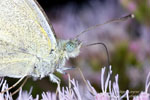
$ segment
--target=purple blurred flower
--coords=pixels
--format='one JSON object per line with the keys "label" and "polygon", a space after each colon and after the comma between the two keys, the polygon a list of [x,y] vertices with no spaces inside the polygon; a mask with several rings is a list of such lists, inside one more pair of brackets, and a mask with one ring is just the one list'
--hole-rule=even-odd
{"label": "purple blurred flower", "polygon": [[133,12],[136,11],[137,7],[136,8],[136,3],[131,1],[128,5],[128,9]]}
{"label": "purple blurred flower", "polygon": [[135,12],[137,10],[137,6],[135,2],[131,0],[120,0],[121,4],[122,4],[132,12]]}

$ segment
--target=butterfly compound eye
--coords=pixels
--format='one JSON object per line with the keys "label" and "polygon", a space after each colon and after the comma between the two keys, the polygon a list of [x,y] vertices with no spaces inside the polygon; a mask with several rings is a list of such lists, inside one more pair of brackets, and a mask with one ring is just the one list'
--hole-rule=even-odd
{"label": "butterfly compound eye", "polygon": [[73,52],[76,46],[73,42],[70,42],[66,43],[66,48],[65,48],[67,52]]}

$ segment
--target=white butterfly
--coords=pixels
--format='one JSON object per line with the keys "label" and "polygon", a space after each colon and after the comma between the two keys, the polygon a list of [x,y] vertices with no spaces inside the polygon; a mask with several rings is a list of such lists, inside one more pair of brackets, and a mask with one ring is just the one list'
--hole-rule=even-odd
{"label": "white butterfly", "polygon": [[53,74],[56,70],[62,73],[68,68],[63,67],[65,66],[66,59],[67,60],[71,57],[75,57],[79,54],[79,50],[81,46],[81,42],[75,39],[69,40],[56,40],[52,26],[48,22],[48,20],[45,14],[39,5],[36,0],[0,0],[0,76],[6,76],[16,78],[23,78],[27,76],[31,76],[35,78],[40,78],[40,79],[46,76],[50,77],[51,81],[59,83],[60,80]]}

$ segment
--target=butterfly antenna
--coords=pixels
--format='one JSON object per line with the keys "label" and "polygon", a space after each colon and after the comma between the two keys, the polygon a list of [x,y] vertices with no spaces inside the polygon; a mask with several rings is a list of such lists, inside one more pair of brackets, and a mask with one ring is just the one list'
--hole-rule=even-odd
{"label": "butterfly antenna", "polygon": [[98,24],[90,27],[78,34],[75,38],[78,38],[79,37],[86,32],[87,32],[96,28],[102,26],[106,24],[115,22],[124,21],[128,19],[136,17],[133,15],[135,14],[130,14],[128,15],[127,15],[123,17],[115,19],[110,20],[105,22],[106,23],[100,24]]}
{"label": "butterfly antenna", "polygon": [[86,45],[87,46],[91,46],[99,44],[104,46],[105,50],[106,50],[107,58],[107,66],[111,65],[110,64],[110,62],[109,53],[107,47],[104,43],[100,42],[96,42],[98,43],[94,43]]}

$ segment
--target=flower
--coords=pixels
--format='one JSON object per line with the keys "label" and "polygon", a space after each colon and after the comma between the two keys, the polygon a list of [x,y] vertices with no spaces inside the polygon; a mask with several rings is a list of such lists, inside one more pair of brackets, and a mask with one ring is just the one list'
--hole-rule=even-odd
{"label": "flower", "polygon": [[126,99],[129,100],[129,95],[128,97],[129,92],[127,89],[125,93],[123,94],[125,95],[120,96],[119,86],[118,81],[118,75],[116,75],[115,78],[115,83],[114,81],[113,86],[111,90],[111,80],[109,83],[109,90],[111,98],[111,100],[120,100],[124,98],[124,97],[128,98]]}
{"label": "flower", "polygon": [[133,100],[150,100],[150,94],[148,93],[148,89],[150,85],[150,79],[149,81],[150,77],[150,71],[149,73],[146,80],[145,87],[145,91],[140,93],[139,95],[133,98]]}
{"label": "flower", "polygon": [[[110,97],[109,94],[107,93],[107,87],[108,87],[109,79],[110,79],[110,75],[112,74],[111,66],[110,65],[109,72],[106,79],[106,82],[104,83],[104,73],[105,73],[105,69],[106,69],[106,67],[102,68],[102,71],[101,71],[101,89],[102,89],[102,93],[97,93],[97,94],[95,94],[95,100],[110,100]],[[105,85],[104,85],[105,84]]]}
{"label": "flower", "polygon": [[44,91],[42,94],[42,100],[56,100],[56,94],[55,93],[47,92],[45,93]]}
{"label": "flower", "polygon": [[[120,91],[118,81],[118,75],[115,76],[115,83],[114,81],[112,85],[111,82],[110,77],[112,73],[111,66],[109,67],[109,71],[107,75],[106,80],[104,79],[106,67],[102,68],[101,75],[101,86],[102,92],[100,93],[97,92],[95,88],[91,85],[90,81],[86,80],[85,79],[86,85],[79,85],[79,83],[78,81],[74,79],[70,79],[70,75],[69,78],[69,86],[64,87],[60,87],[60,84],[58,84],[57,92],[55,93],[48,91],[50,92],[43,92],[42,95],[42,100],[121,100],[126,97],[127,100],[129,100],[129,90],[125,90],[127,91],[122,95],[120,95]],[[139,95],[133,98],[133,100],[150,100],[150,95],[148,92],[148,91],[150,84],[150,72],[147,77],[145,87],[145,91],[140,93]],[[17,100],[40,100],[39,95],[36,95],[36,99],[35,97],[34,99],[31,93],[32,93],[32,87],[29,92],[25,91],[22,91],[22,89],[20,89]],[[11,93],[10,94],[8,90],[6,93],[1,93],[0,96],[0,100],[13,100]],[[0,87],[2,88],[1,91],[3,91],[6,89],[8,89],[8,86],[7,81],[2,78],[1,80],[0,78]],[[84,90],[81,89],[85,88],[84,89]],[[108,88],[110,89],[107,89]]]}
{"label": "flower", "polygon": [[[0,100],[13,100],[12,97],[8,91],[4,94],[5,93],[0,93]],[[1,77],[0,82],[1,91],[3,91],[8,88],[8,85],[6,80],[4,81],[3,77],[2,79]]]}

